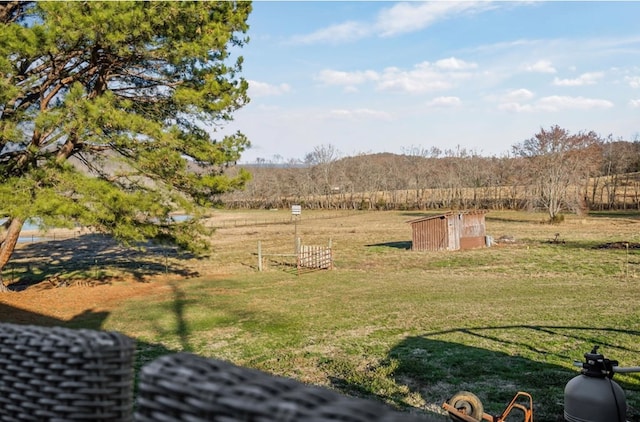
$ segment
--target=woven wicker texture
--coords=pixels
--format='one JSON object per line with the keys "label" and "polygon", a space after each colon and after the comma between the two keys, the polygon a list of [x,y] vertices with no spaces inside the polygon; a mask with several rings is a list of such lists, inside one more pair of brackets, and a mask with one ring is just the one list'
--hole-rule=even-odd
{"label": "woven wicker texture", "polygon": [[296,421],[315,422],[341,421],[348,422],[429,422],[437,420],[426,417],[420,417],[397,411],[381,403],[342,395],[326,388],[309,386],[294,380],[275,376],[255,370],[236,366],[226,362],[186,353],[179,353],[161,357],[144,366],[139,376],[138,405],[134,418],[135,422],[175,422],[179,421],[200,422],[292,422]]}
{"label": "woven wicker texture", "polygon": [[135,350],[135,341],[119,333],[88,330],[75,330],[59,327],[41,327],[0,323],[0,421],[128,421],[132,420],[133,372],[133,361]]}

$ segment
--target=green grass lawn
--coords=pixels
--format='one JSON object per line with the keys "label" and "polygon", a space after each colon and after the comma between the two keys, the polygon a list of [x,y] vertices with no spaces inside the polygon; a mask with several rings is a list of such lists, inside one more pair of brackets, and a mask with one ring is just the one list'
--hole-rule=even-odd
{"label": "green grass lawn", "polygon": [[[562,225],[543,225],[544,214],[504,212],[487,213],[487,233],[496,239],[506,234],[516,239],[514,244],[457,252],[415,252],[408,249],[412,232],[406,222],[420,213],[381,212],[338,214],[325,219],[318,213],[305,213],[295,229],[305,244],[333,244],[336,268],[299,274],[283,258],[269,258],[265,271],[257,272],[256,243],[260,239],[264,253],[285,253],[294,247],[294,225],[281,223],[219,228],[214,236],[212,256],[198,264],[205,268],[218,268],[220,275],[177,280],[155,296],[128,301],[110,315],[102,328],[121,331],[140,340],[140,364],[164,353],[185,350],[340,390],[344,393],[380,399],[399,407],[428,412],[440,412],[442,402],[461,389],[478,394],[487,412],[498,415],[518,390],[533,394],[536,421],[562,421],[564,384],[579,372],[572,364],[597,344],[608,358],[618,360],[621,366],[640,366],[640,251],[597,247],[610,242],[640,242],[640,215],[585,217],[568,216]],[[630,421],[640,421],[640,374],[615,376],[627,394]],[[562,239],[562,243],[549,242],[555,238]],[[272,214],[281,219],[284,212]]]}

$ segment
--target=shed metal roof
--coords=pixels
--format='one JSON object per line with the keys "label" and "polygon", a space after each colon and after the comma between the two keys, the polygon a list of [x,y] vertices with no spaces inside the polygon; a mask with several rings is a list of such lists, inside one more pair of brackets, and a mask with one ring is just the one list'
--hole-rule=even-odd
{"label": "shed metal roof", "polygon": [[481,210],[452,211],[446,212],[446,213],[422,217],[408,221],[406,222],[411,224],[432,219],[443,218],[454,215],[463,214],[463,215],[484,214],[488,213],[488,210],[479,209]]}

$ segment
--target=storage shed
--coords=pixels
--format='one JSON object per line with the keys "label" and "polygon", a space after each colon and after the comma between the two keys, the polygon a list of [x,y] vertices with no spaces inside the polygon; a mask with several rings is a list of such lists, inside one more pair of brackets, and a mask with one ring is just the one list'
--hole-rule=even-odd
{"label": "storage shed", "polygon": [[468,249],[486,246],[485,210],[474,210],[472,211],[454,211],[439,215],[428,216],[409,221],[412,229],[412,250],[421,251],[431,251]]}

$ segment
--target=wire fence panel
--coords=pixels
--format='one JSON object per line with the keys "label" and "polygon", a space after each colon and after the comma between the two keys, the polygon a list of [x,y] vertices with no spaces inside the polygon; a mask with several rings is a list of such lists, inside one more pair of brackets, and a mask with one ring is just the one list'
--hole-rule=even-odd
{"label": "wire fence panel", "polygon": [[298,257],[298,267],[301,268],[326,269],[332,269],[333,263],[332,249],[330,247],[322,246],[301,245]]}

